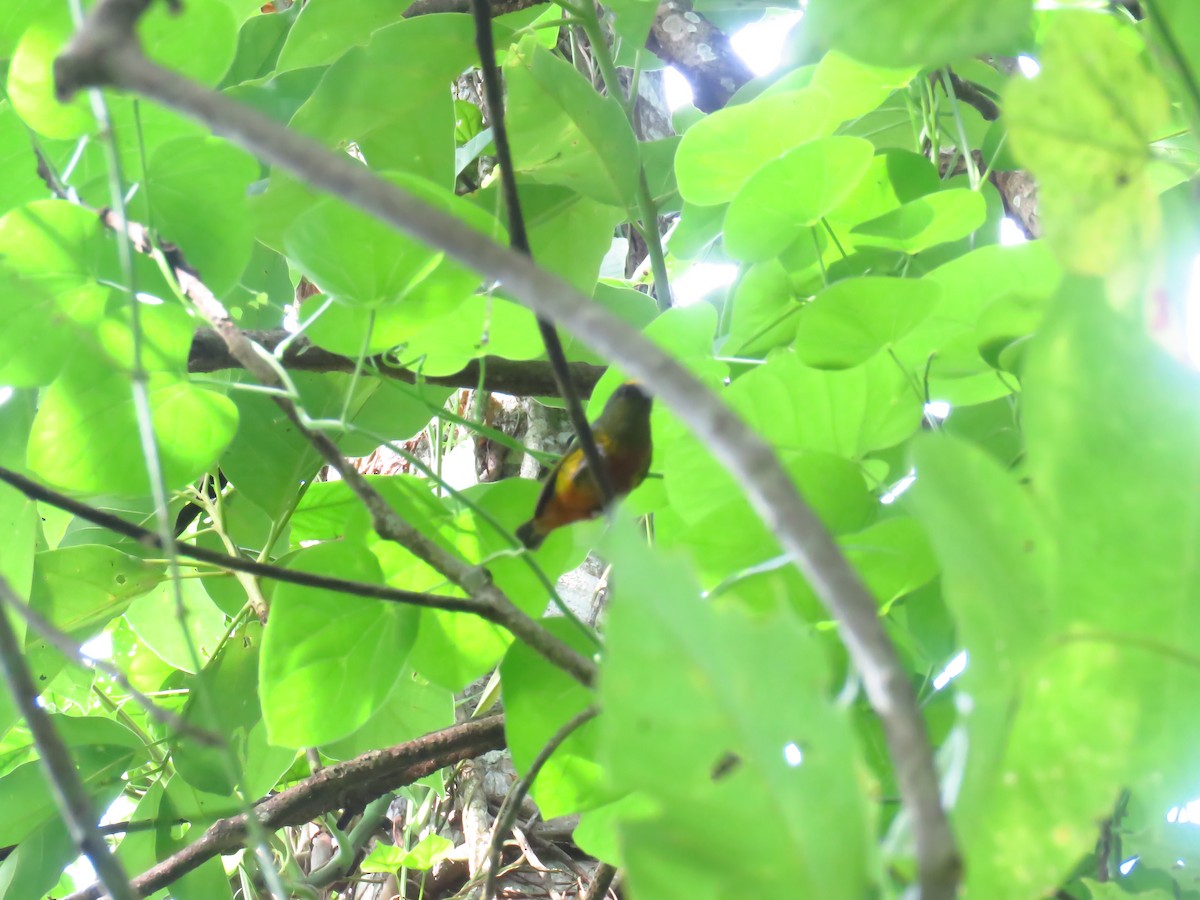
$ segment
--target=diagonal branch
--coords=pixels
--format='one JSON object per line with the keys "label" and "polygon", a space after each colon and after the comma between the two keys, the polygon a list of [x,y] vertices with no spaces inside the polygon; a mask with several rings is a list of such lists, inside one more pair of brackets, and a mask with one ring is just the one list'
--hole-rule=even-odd
{"label": "diagonal branch", "polygon": [[[255,815],[267,831],[303,824],[322,814],[339,809],[363,806],[385,793],[410,784],[442,768],[504,747],[504,717],[499,715],[447,728],[390,748],[368,752],[352,760],[327,767],[286,790],[265,799],[254,806]],[[247,815],[239,814],[215,822],[194,842],[133,879],[132,884],[137,896],[149,896],[212,858],[240,850],[247,835]],[[99,884],[70,895],[66,900],[99,900],[103,895]]]}
{"label": "diagonal branch", "polygon": [[218,93],[206,89],[143,57],[129,30],[129,10],[142,11],[150,0],[101,0],[91,10],[81,30],[54,64],[58,91],[65,99],[84,87],[103,85],[134,91],[187,115],[272,164],[354,205],[412,237],[437,247],[462,263],[503,284],[511,295],[570,330],[597,352],[618,362],[624,370],[654,387],[655,395],[671,408],[744,486],[750,500],[840,625],[841,634],[885,732],[900,791],[914,826],[921,893],[926,900],[954,897],[960,875],[959,855],[940,798],[932,750],[910,679],[880,621],[874,599],[796,487],[770,447],[671,356],[565,282],[398,187],[380,179],[348,156],[334,154],[313,139],[299,135]]}

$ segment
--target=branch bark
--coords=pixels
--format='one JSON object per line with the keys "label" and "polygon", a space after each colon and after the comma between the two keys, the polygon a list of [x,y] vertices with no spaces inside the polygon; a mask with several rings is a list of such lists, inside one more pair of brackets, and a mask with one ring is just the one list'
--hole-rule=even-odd
{"label": "branch bark", "polygon": [[[481,377],[485,391],[521,396],[557,396],[559,392],[550,364],[544,361],[515,361],[491,355],[471,362],[458,372],[447,375],[420,375],[413,370],[393,365],[384,355],[365,360],[365,369],[410,384],[422,381],[428,384],[458,388],[478,388]],[[355,360],[317,347],[302,336],[285,346],[280,363],[292,371],[327,372],[354,372]],[[193,374],[208,373],[241,367],[217,332],[211,328],[197,329],[189,352],[188,371]],[[567,364],[571,375],[582,396],[590,396],[605,367],[578,362]],[[285,330],[245,331],[246,336],[272,354],[290,335]]]}
{"label": "branch bark", "polygon": [[[870,701],[883,724],[900,791],[914,825],[921,895],[928,900],[954,897],[959,879],[961,862],[941,803],[933,755],[911,681],[879,620],[876,603],[767,444],[666,352],[563,281],[448,215],[374,175],[362,165],[280,125],[145,58],[132,39],[132,23],[150,0],[99,0],[78,33],[55,63],[56,83],[63,99],[86,87],[111,86],[139,93],[198,121],[274,165],[354,205],[413,238],[427,242],[503,286],[514,297],[569,329],[589,346],[647,384],[678,415],[744,485],[749,498],[835,618]],[[487,586],[476,579],[467,590]]]}
{"label": "branch bark", "polygon": [[[409,784],[444,767],[504,747],[504,716],[496,716],[448,728],[383,750],[372,751],[354,759],[324,769],[285,791],[265,799],[254,807],[255,815],[267,831],[303,824],[324,813],[347,807],[364,806],[383,794]],[[247,815],[240,814],[217,821],[195,842],[131,880],[137,896],[147,896],[168,885],[211,858],[240,850],[247,834]],[[97,884],[69,896],[66,900],[100,900],[103,889]]]}
{"label": "branch bark", "polygon": [[667,0],[660,5],[647,42],[647,49],[682,73],[693,87],[693,105],[705,112],[712,112],[725,106],[736,91],[752,79],[753,74],[732,48],[726,35],[703,16],[693,10],[690,0]]}

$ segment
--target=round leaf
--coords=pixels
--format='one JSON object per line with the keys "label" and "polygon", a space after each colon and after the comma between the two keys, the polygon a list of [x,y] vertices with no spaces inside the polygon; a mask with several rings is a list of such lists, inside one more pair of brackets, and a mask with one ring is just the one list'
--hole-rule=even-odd
{"label": "round leaf", "polygon": [[808,142],[767,163],[748,179],[731,203],[725,219],[725,249],[738,260],[754,262],[776,256],[793,241],[802,228],[813,225],[842,202],[866,172],[874,152],[874,145],[862,138],[834,136]]}

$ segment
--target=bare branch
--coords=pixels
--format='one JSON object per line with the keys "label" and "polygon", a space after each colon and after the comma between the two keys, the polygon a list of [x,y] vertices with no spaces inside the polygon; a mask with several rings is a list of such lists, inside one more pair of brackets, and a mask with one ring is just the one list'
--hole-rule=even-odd
{"label": "bare branch", "polygon": [[618,362],[624,370],[653,386],[654,393],[676,413],[744,486],[751,501],[835,618],[871,702],[884,727],[900,790],[913,821],[922,896],[928,900],[954,897],[960,874],[960,860],[940,799],[933,755],[911,682],[879,620],[876,603],[767,444],[667,353],[559,278],[394,185],[376,177],[362,165],[276,123],[218,93],[207,90],[146,59],[126,40],[103,41],[115,5],[143,5],[146,0],[100,0],[55,66],[59,93],[65,98],[85,87],[101,84],[132,90],[193,118],[268,162],[354,205],[412,237],[427,242],[499,283],[514,297],[569,329],[597,352]]}
{"label": "bare branch", "polygon": [[733,50],[726,35],[704,17],[693,10],[690,0],[668,0],[660,5],[647,42],[647,49],[677,69],[687,78],[693,89],[694,105],[702,111],[711,112],[724,107],[735,92],[753,78],[753,74]]}
{"label": "bare branch", "polygon": [[66,746],[38,701],[38,693],[4,606],[20,603],[6,580],[0,577],[0,671],[14,700],[32,735],[56,803],[76,845],[91,863],[105,889],[113,900],[132,900],[136,896],[120,862],[109,850],[97,826],[98,819]]}
{"label": "bare branch", "polygon": [[[449,375],[425,375],[396,365],[383,354],[364,360],[364,369],[410,384],[422,383],[457,388],[477,388],[481,382],[486,391],[522,396],[558,396],[559,390],[550,363],[541,360],[517,361],[491,356],[472,361],[459,371]],[[292,340],[278,359],[290,371],[328,372],[354,372],[356,363],[353,359],[317,347],[302,336]],[[196,331],[189,354],[188,371],[194,375],[241,367],[219,335],[211,328]],[[582,396],[588,396],[605,370],[602,366],[576,362],[568,364],[572,380]],[[273,354],[278,346],[291,335],[282,329],[267,331],[246,331],[247,337]]]}
{"label": "bare branch", "polygon": [[[503,716],[495,716],[448,728],[396,746],[366,753],[352,760],[324,768],[293,787],[264,799],[253,808],[260,823],[267,831],[303,824],[326,812],[344,808],[364,806],[385,793],[410,784],[442,768],[505,747]],[[239,814],[215,822],[193,843],[132,880],[136,896],[149,896],[214,857],[240,850],[247,835],[247,815]],[[100,900],[102,893],[99,884],[70,895],[66,900]]]}

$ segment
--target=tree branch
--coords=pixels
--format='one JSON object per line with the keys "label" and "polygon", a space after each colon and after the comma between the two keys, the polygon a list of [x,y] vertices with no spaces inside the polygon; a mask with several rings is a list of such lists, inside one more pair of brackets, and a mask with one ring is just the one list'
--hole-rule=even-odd
{"label": "tree branch", "polygon": [[105,889],[113,900],[131,900],[136,896],[120,862],[110,851],[97,826],[98,819],[68,750],[43,708],[38,704],[38,694],[4,606],[20,602],[6,580],[0,577],[0,672],[33,738],[53,796],[76,846],[91,863]]}
{"label": "tree branch", "polygon": [[693,87],[694,106],[705,112],[712,112],[725,106],[736,91],[752,79],[754,75],[732,48],[726,35],[709,21],[693,10],[690,0],[667,0],[660,5],[646,45],[651,52],[680,71]]}
{"label": "tree branch", "polygon": [[138,92],[198,121],[268,162],[363,210],[413,238],[427,242],[500,284],[514,297],[567,328],[598,353],[619,363],[625,371],[653,386],[655,395],[669,406],[745,487],[750,500],[841,626],[840,632],[883,726],[901,792],[913,823],[922,896],[928,900],[954,897],[961,872],[958,854],[940,799],[932,751],[911,682],[878,618],[877,604],[767,444],[666,352],[559,278],[394,185],[374,176],[366,167],[276,123],[218,93],[207,90],[144,58],[129,32],[112,36],[114,26],[129,18],[122,8],[143,9],[150,0],[101,0],[92,9],[83,27],[54,64],[59,95],[66,99],[84,87],[106,85]]}
{"label": "tree branch", "polygon": [[[461,598],[408,591],[383,584],[360,582],[284,568],[241,557],[233,556],[176,541],[175,550],[181,556],[209,563],[231,571],[238,571],[278,581],[346,593],[351,595],[439,610],[472,614],[507,629],[506,617],[483,601],[473,597]],[[29,498],[49,504],[109,530],[160,551],[165,550],[157,533],[68,497],[6,468],[0,466],[0,482],[7,483]]]}
{"label": "tree branch", "polygon": [[[454,388],[477,388],[482,377],[484,390],[519,396],[558,396],[559,389],[549,362],[540,360],[515,361],[493,356],[471,361],[460,371],[447,375],[424,375],[407,368],[396,366],[384,354],[365,359],[364,368],[409,384],[423,383]],[[278,359],[290,371],[329,372],[355,372],[355,363],[353,359],[317,347],[302,336],[292,340]],[[197,330],[189,352],[188,371],[193,374],[208,373],[241,367],[217,332],[209,328]],[[588,396],[605,370],[603,366],[576,362],[568,364],[572,380],[583,396]],[[267,331],[245,331],[249,338],[273,354],[281,343],[292,335],[282,329]]]}
{"label": "tree branch", "polygon": [[[504,747],[504,716],[494,716],[442,730],[396,746],[366,753],[352,760],[324,768],[293,787],[269,797],[254,806],[255,815],[267,831],[303,824],[322,814],[340,808],[364,806],[382,794],[410,784],[442,768]],[[134,878],[132,884],[137,896],[149,896],[215,856],[239,851],[247,834],[247,815],[241,814],[216,821],[193,843]],[[102,893],[99,884],[70,895],[66,900],[100,900]]]}

